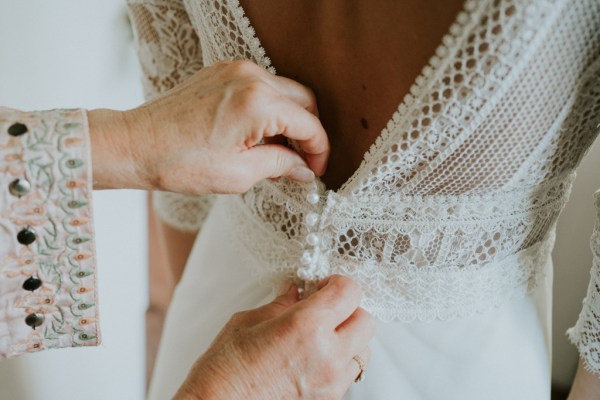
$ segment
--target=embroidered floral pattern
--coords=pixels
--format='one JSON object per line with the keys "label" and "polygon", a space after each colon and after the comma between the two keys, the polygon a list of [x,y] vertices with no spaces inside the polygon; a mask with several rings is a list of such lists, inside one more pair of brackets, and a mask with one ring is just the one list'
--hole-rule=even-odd
{"label": "embroidered floral pattern", "polygon": [[[0,201],[2,205],[0,225],[0,278],[1,298],[8,306],[0,320],[0,357],[11,357],[22,353],[62,347],[96,345],[100,342],[97,321],[94,235],[92,224],[91,191],[91,170],[86,115],[84,110],[59,110],[26,113],[0,107]],[[7,190],[14,179],[26,179],[31,185],[31,191],[19,198]],[[19,243],[15,237],[24,228],[34,229],[37,239],[28,246]],[[23,320],[31,313],[43,314],[44,322],[33,331]],[[16,138],[7,134],[8,127],[17,122],[27,125],[28,132]],[[42,286],[33,291],[26,291],[23,287],[24,280],[31,277],[41,280]]]}

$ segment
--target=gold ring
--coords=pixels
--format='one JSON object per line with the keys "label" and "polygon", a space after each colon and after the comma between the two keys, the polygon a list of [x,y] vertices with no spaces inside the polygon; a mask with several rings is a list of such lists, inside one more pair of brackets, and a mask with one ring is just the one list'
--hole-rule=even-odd
{"label": "gold ring", "polygon": [[353,382],[357,383],[360,382],[364,379],[365,369],[365,363],[363,359],[358,355],[354,355],[352,359],[357,363],[360,369],[360,372]]}

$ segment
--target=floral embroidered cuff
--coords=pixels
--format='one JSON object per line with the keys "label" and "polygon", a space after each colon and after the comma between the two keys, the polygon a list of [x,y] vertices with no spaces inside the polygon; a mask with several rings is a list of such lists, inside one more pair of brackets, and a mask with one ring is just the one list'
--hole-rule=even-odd
{"label": "floral embroidered cuff", "polygon": [[100,343],[96,290],[96,263],[92,217],[91,155],[86,114],[84,110],[57,110],[38,112],[24,112],[0,107],[0,358],[46,349],[79,346],[93,346]]}

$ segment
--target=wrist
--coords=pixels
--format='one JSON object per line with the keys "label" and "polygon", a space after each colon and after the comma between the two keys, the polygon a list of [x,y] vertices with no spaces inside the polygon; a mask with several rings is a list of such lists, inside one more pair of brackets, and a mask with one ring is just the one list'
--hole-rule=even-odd
{"label": "wrist", "polygon": [[231,385],[232,381],[226,377],[218,368],[212,368],[203,364],[209,364],[200,359],[190,372],[187,378],[172,400],[232,400],[243,399],[236,394],[235,385]]}
{"label": "wrist", "polygon": [[93,185],[95,189],[117,189],[121,188],[140,189],[149,188],[146,180],[141,178],[140,174],[142,161],[137,155],[141,152],[135,147],[139,145],[134,139],[134,135],[131,131],[131,125],[128,120],[126,112],[106,109],[95,109],[87,112],[90,136],[92,159]]}
{"label": "wrist", "polygon": [[262,385],[276,385],[274,381],[269,382],[259,381],[253,375],[251,365],[239,362],[243,357],[239,355],[231,356],[237,353],[235,349],[228,346],[227,350],[223,348],[215,352],[209,349],[196,363],[173,400],[245,400],[249,398],[258,399],[277,398],[270,395],[268,388]]}

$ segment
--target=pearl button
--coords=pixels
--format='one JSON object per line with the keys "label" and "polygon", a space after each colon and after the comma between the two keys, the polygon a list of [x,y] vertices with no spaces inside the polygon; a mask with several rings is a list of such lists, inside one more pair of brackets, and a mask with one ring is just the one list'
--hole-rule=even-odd
{"label": "pearl button", "polygon": [[314,226],[318,221],[319,217],[316,213],[310,212],[312,213],[308,213],[305,218],[305,223],[310,227]]}
{"label": "pearl button", "polygon": [[9,192],[14,196],[20,197],[29,193],[31,188],[30,184],[27,180],[23,179],[16,179],[9,184]]}
{"label": "pearl button", "polygon": [[315,192],[312,192],[307,195],[307,200],[309,203],[314,205],[318,203],[320,199],[320,198],[319,194]]}
{"label": "pearl button", "polygon": [[298,279],[299,278],[304,281],[307,281],[311,279],[311,275],[309,271],[306,269],[300,268],[297,272]]}
{"label": "pearl button", "polygon": [[304,265],[308,265],[312,262],[313,258],[313,257],[310,251],[308,251],[308,250],[304,252],[301,258],[302,264]]}
{"label": "pearl button", "polygon": [[319,236],[318,234],[313,232],[307,235],[307,241],[311,246],[315,246],[319,244]]}
{"label": "pearl button", "polygon": [[28,315],[25,319],[25,323],[29,326],[34,329],[42,325],[45,319],[44,314],[38,313],[33,313]]}

